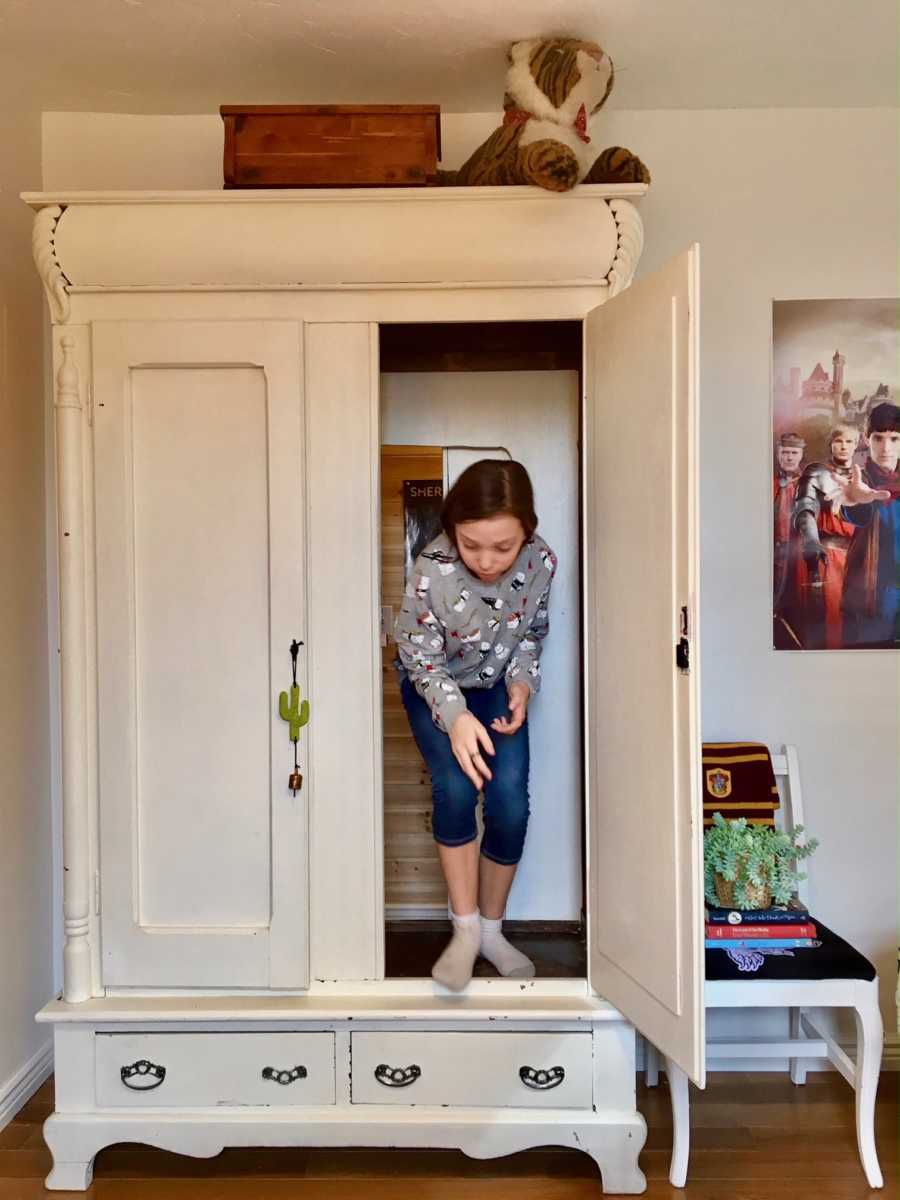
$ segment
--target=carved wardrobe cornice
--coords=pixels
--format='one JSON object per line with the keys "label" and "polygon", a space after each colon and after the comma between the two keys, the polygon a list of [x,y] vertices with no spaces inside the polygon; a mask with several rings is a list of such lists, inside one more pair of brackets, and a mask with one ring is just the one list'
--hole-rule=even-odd
{"label": "carved wardrobe cornice", "polygon": [[54,323],[62,324],[68,321],[70,313],[68,290],[69,283],[59,264],[56,253],[55,236],[58,223],[64,208],[56,203],[39,209],[35,217],[32,235],[32,245],[34,260],[43,284]]}
{"label": "carved wardrobe cornice", "polygon": [[646,185],[582,185],[561,195],[533,187],[501,187],[223,192],[136,192],[27,194],[25,198],[37,211],[34,232],[35,257],[56,323],[68,320],[70,294],[149,290],[184,291],[342,291],[351,289],[604,288],[613,296],[630,283],[643,243],[641,219],[631,201],[646,193]]}

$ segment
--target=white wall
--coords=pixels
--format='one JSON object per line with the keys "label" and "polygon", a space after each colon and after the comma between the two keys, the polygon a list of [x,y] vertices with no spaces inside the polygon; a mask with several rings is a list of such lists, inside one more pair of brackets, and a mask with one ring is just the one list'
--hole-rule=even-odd
{"label": "white wall", "polygon": [[16,1110],[49,1067],[48,1030],[34,1023],[34,1014],[53,994],[53,890],[50,787],[51,736],[48,721],[48,640],[44,522],[44,406],[42,294],[30,253],[30,213],[18,199],[18,191],[39,182],[41,175],[40,115],[0,101],[0,331],[0,673],[4,684],[0,690],[0,1128]]}
{"label": "white wall", "polygon": [[[105,113],[49,112],[43,114],[43,187],[47,190],[188,189],[221,188],[223,175],[223,120],[217,115],[152,116]],[[495,124],[494,114],[452,114],[442,117],[443,167],[458,167]]]}
{"label": "white wall", "polygon": [[580,704],[578,453],[579,406],[576,372],[542,372],[390,373],[381,375],[382,439],[384,444],[502,446],[528,469],[534,486],[540,533],[560,558],[550,605],[551,633],[542,652],[543,685],[529,712],[531,765],[530,780],[531,814],[524,852],[506,910],[509,919],[578,920],[582,909],[582,810]]}
{"label": "white wall", "polygon": [[882,983],[882,1009],[887,1033],[896,1032],[895,988],[898,908],[898,653],[892,651],[797,653],[772,651],[769,570],[771,527],[770,343],[772,298],[897,296],[897,114],[889,110],[789,110],[617,114],[609,137],[640,152],[654,174],[654,185],[641,206],[648,240],[638,274],[648,273],[692,240],[701,244],[701,510],[702,532],[701,578],[703,733],[705,740],[754,739],[776,746],[786,741],[798,745],[808,828],[822,843],[809,867],[811,904],[822,920],[858,945],[876,963]]}
{"label": "white wall", "polygon": [[[644,274],[695,239],[702,246],[702,578],[704,738],[760,739],[776,747],[786,740],[799,746],[809,828],[823,843],[811,865],[812,898],[820,917],[848,936],[875,961],[882,979],[882,1005],[887,1031],[896,1030],[894,991],[897,946],[898,660],[895,652],[774,653],[770,644],[770,327],[772,298],[894,296],[897,288],[897,115],[888,109],[756,110],[612,112],[595,135],[600,146],[620,142],[640,153],[653,172],[653,187],[640,205],[648,239],[638,274]],[[46,188],[219,187],[222,124],[217,116],[170,118],[45,113],[43,171]],[[445,166],[456,166],[496,121],[494,114],[444,117]],[[650,414],[635,410],[636,436]]]}

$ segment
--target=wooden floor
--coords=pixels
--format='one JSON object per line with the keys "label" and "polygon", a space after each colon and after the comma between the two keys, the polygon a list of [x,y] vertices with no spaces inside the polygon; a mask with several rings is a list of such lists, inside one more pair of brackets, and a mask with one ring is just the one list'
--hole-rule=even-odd
{"label": "wooden floor", "polygon": [[[802,1087],[795,1087],[782,1075],[721,1074],[713,1077],[705,1094],[692,1090],[692,1151],[688,1187],[681,1192],[667,1183],[671,1130],[666,1084],[650,1091],[639,1085],[639,1105],[651,1131],[640,1163],[648,1178],[647,1197],[683,1197],[687,1200],[852,1200],[863,1197],[897,1197],[898,1074],[882,1076],[875,1126],[886,1190],[878,1193],[867,1188],[857,1157],[851,1091],[836,1074],[817,1073]],[[101,1200],[401,1200],[597,1200],[601,1196],[596,1168],[587,1156],[573,1150],[531,1150],[503,1159],[476,1162],[455,1151],[323,1150],[227,1150],[212,1160],[191,1159],[141,1146],[120,1145],[103,1150],[96,1159],[94,1184],[84,1196]],[[52,1082],[45,1085],[0,1135],[0,1200],[26,1200],[79,1193],[46,1193],[42,1182],[51,1165],[40,1126],[52,1109]]]}

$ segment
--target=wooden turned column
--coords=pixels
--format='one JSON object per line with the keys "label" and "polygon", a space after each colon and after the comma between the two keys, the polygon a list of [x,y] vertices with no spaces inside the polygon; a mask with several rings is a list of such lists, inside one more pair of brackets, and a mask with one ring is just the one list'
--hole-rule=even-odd
{"label": "wooden turned column", "polygon": [[74,359],[76,340],[71,333],[63,333],[60,344],[62,359],[56,377],[55,410],[57,477],[58,548],[60,600],[61,759],[63,818],[64,1000],[80,1002],[92,996],[90,953],[90,904],[91,900],[86,746],[85,677],[85,587],[82,434],[83,418],[78,371]]}

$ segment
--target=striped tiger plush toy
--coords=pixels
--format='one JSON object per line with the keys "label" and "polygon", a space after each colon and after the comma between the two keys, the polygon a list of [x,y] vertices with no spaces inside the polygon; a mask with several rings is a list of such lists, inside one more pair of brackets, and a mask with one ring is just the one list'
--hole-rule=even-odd
{"label": "striped tiger plush toy", "polygon": [[615,75],[612,61],[597,43],[568,39],[519,41],[509,51],[503,124],[477,149],[457,172],[441,172],[441,183],[461,186],[534,184],[553,191],[566,191],[579,182],[601,183],[650,182],[650,174],[641,160],[622,147],[612,147],[599,154],[590,134],[590,118],[601,109],[611,91]]}

